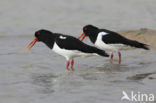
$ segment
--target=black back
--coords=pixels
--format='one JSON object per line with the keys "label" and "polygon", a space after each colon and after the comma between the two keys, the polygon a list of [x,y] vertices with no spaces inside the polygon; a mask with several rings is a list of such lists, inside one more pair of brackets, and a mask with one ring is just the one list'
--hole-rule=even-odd
{"label": "black back", "polygon": [[86,44],[82,42],[76,38],[72,37],[73,36],[62,35],[60,36],[66,37],[66,39],[62,39],[59,37],[56,38],[56,42],[59,47],[63,49],[72,50],[76,50],[86,53],[96,53],[102,56],[108,56],[106,57],[110,56],[106,53],[104,53],[106,52],[97,48]]}
{"label": "black back", "polygon": [[90,39],[94,44],[97,39],[97,37],[100,32],[104,32],[108,34],[104,35],[103,34],[102,40],[104,43],[109,44],[123,44],[128,45],[133,47],[142,48],[147,50],[149,49],[146,44],[141,43],[137,41],[131,40],[124,37],[115,32],[105,29],[100,29],[92,25],[88,25],[84,27],[83,30],[86,35],[89,36]]}
{"label": "black back", "polygon": [[40,41],[44,42],[48,47],[52,49],[55,42],[56,42],[56,43],[60,48],[68,50],[76,50],[86,53],[96,53],[102,56],[110,56],[106,53],[105,52],[105,51],[95,48],[97,47],[90,46],[82,42],[78,39],[74,37],[71,36],[58,33],[53,33],[49,31],[45,30],[40,30],[36,32],[35,35],[39,40]]}
{"label": "black back", "polygon": [[108,35],[104,35],[102,38],[103,42],[105,42],[107,44],[123,44],[138,48],[140,48],[144,49],[149,50],[148,45],[141,43],[137,41],[128,39],[122,36],[115,32],[104,29],[100,29],[99,31],[103,31],[107,33],[108,33]]}
{"label": "black back", "polygon": [[127,44],[125,43],[129,40],[128,39],[122,36],[115,32],[104,29],[99,29],[99,32],[104,32],[108,33],[105,35],[104,34],[102,38],[103,42],[105,42],[107,44]]}

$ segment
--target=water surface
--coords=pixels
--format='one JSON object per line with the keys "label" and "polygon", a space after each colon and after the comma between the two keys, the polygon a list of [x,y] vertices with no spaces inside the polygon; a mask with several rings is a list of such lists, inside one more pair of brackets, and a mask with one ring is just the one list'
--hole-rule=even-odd
{"label": "water surface", "polygon": [[83,102],[88,103],[92,102],[97,103],[112,103],[114,102],[119,103],[123,102],[119,99],[122,97],[122,91],[131,92],[131,91],[147,93],[155,93],[156,77],[156,72],[155,68],[156,62],[155,56],[156,52],[155,51],[133,50],[122,52],[122,63],[120,66],[117,62],[117,56],[116,56],[113,64],[110,64],[108,58],[99,57],[79,58],[75,58],[75,72],[67,72],[65,69],[65,65],[66,61],[63,57],[58,55],[54,53],[42,43],[37,43],[30,51],[26,51],[25,46],[33,39],[30,37],[14,37],[6,38],[4,37],[0,39],[1,52],[0,53],[1,62],[0,60],[0,99],[1,103],[19,103],[23,102],[36,103],[65,103],[63,102],[76,103]]}
{"label": "water surface", "polygon": [[[117,65],[117,56],[115,56],[114,64],[110,64],[108,58],[99,57],[79,58],[75,58],[75,72],[67,72],[65,69],[66,60],[61,56],[54,53],[42,43],[37,43],[30,51],[26,51],[25,48],[32,39],[35,31],[41,29],[48,29],[52,31],[71,35],[77,37],[82,33],[82,27],[87,24],[93,24],[103,28],[114,30],[124,30],[145,28],[156,29],[156,1],[154,0],[102,0],[50,0],[0,0],[0,52],[0,103],[121,103],[122,92],[123,90],[128,93],[132,91],[144,93],[152,93],[156,94],[156,68],[155,70],[156,62],[156,52],[152,50],[151,51],[137,50],[139,49],[122,52],[122,65]],[[90,43],[86,38],[85,42]]]}

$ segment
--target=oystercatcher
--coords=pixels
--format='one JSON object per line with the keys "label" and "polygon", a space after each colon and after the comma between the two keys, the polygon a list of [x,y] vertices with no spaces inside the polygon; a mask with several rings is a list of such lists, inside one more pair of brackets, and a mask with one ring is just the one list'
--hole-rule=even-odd
{"label": "oystercatcher", "polygon": [[[122,36],[115,32],[109,30],[103,29],[99,29],[98,27],[91,25],[87,25],[83,27],[83,32],[78,38],[79,40],[80,38],[82,42],[83,40],[87,35],[91,41],[95,45],[99,48],[103,50],[106,50],[111,51],[110,59],[112,64],[113,57],[113,53],[116,52],[118,52],[119,60],[119,65],[121,62],[121,55],[120,50],[124,50],[129,48],[126,47],[130,47],[141,48],[147,50],[149,50],[148,45],[146,44],[141,43],[137,41],[128,39]],[[82,36],[82,40],[81,38]]]}
{"label": "oystercatcher", "polygon": [[74,61],[73,59],[76,57],[85,57],[94,55],[98,55],[106,57],[110,57],[109,56],[105,51],[92,46],[90,46],[82,42],[78,39],[74,37],[66,35],[65,35],[58,33],[53,33],[47,30],[40,30],[35,32],[35,37],[32,41],[26,48],[27,50],[28,48],[28,50],[32,48],[37,41],[40,41],[44,43],[53,51],[59,54],[60,55],[64,56],[66,59],[67,60],[66,69],[69,70],[70,61],[71,59],[71,70],[75,70],[73,69]]}

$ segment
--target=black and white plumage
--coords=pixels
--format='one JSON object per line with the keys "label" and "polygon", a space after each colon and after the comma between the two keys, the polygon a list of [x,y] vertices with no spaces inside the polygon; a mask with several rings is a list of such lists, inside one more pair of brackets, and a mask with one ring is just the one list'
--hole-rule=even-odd
{"label": "black and white plumage", "polygon": [[129,48],[130,47],[141,48],[147,50],[149,50],[148,45],[141,43],[137,41],[128,39],[122,36],[115,32],[109,30],[103,29],[99,29],[99,28],[92,25],[87,25],[83,27],[83,33],[80,35],[79,40],[82,36],[84,38],[80,39],[82,40],[87,36],[88,36],[92,43],[98,47],[99,48],[103,50],[107,50],[111,52],[111,53],[110,57],[112,62],[113,57],[113,52],[118,52],[119,60],[119,65],[121,62],[121,55],[120,50],[124,50]]}
{"label": "black and white plumage", "polygon": [[32,48],[33,45],[38,41],[40,41],[44,43],[53,51],[65,57],[67,61],[67,65],[66,66],[67,70],[70,70],[68,69],[70,62],[71,59],[71,68],[73,71],[74,60],[72,60],[76,57],[85,57],[94,55],[98,55],[106,57],[109,57],[109,55],[104,51],[92,46],[90,46],[71,36],[65,35],[58,33],[53,33],[47,30],[40,30],[36,32],[35,33],[35,39],[25,48],[29,49]]}

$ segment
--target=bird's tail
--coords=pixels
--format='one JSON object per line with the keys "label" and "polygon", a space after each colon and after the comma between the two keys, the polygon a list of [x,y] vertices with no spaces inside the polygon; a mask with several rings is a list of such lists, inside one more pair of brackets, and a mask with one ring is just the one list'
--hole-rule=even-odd
{"label": "bird's tail", "polygon": [[95,47],[92,48],[92,49],[94,53],[95,53],[101,56],[108,57],[110,56],[103,50],[99,49]]}
{"label": "bird's tail", "polygon": [[[97,48],[93,46],[88,45],[83,43],[82,47],[80,47],[84,49],[79,50],[85,52],[86,53],[90,53],[95,54],[106,57],[109,57],[109,55],[103,50]],[[81,41],[81,43],[82,43],[82,42]]]}
{"label": "bird's tail", "polygon": [[100,50],[98,48],[97,53],[98,55],[106,57],[109,57],[108,53],[104,52],[106,51]]}
{"label": "bird's tail", "polygon": [[133,47],[140,48],[147,50],[149,50],[149,46],[148,48],[149,45],[142,43],[139,42],[134,40],[129,40],[128,46],[129,45]]}

